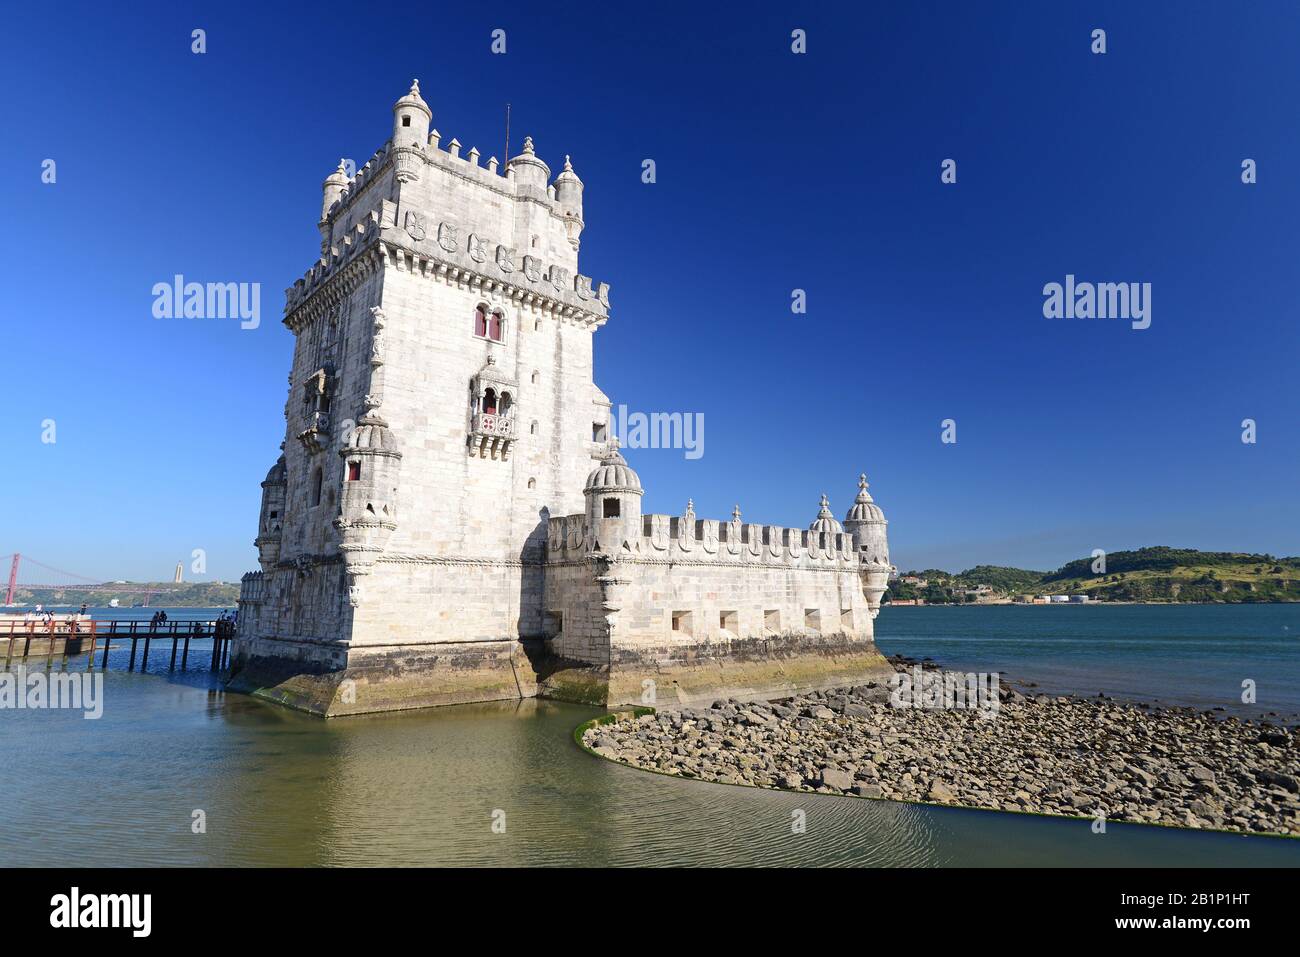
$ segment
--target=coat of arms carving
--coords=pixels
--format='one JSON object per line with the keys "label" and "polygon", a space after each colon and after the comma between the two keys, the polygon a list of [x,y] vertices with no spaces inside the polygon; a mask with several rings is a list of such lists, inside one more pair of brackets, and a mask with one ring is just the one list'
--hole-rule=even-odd
{"label": "coat of arms carving", "polygon": [[424,219],[422,215],[415,211],[407,211],[405,218],[405,230],[412,239],[418,242],[426,239],[426,228]]}
{"label": "coat of arms carving", "polygon": [[439,224],[438,235],[438,243],[446,252],[454,252],[459,248],[458,237],[458,230],[457,226],[451,223],[444,222]]}
{"label": "coat of arms carving", "polygon": [[469,256],[476,262],[483,263],[487,256],[486,245],[483,238],[471,233],[468,238],[467,245]]}

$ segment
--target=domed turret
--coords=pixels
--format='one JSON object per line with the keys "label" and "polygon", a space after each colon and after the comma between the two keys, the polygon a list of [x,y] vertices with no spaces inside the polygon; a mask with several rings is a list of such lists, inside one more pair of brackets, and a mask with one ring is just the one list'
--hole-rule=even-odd
{"label": "domed turret", "polygon": [[560,206],[569,243],[576,249],[579,247],[579,238],[583,228],[582,207],[583,184],[574,171],[569,156],[566,154],[564,168],[554,182],[556,199]]}
{"label": "domed turret", "polygon": [[550,170],[546,163],[536,156],[532,139],[531,137],[525,137],[522,153],[508,159],[507,171],[512,174],[517,186],[540,197],[546,196],[548,182],[550,178]]}
{"label": "domed turret", "polygon": [[889,564],[886,528],[887,522],[880,507],[876,505],[868,491],[868,483],[864,472],[859,479],[859,492],[845,519],[844,529],[853,535],[858,551],[866,561],[885,565]]}
{"label": "domed turret", "polygon": [[323,202],[321,216],[321,222],[326,220],[333,204],[341,198],[349,182],[346,172],[345,160],[340,159],[338,168],[323,181]]}
{"label": "domed turret", "polygon": [[615,438],[598,466],[589,473],[584,489],[587,525],[590,534],[589,547],[615,557],[621,553],[639,551],[642,521],[641,514],[641,499],[643,491],[639,477],[618,451],[618,442]]}
{"label": "domed turret", "polygon": [[824,493],[821,497],[819,512],[816,519],[809,527],[810,531],[826,534],[837,534],[843,531],[839,522],[835,520],[830,510],[828,498]]}
{"label": "domed turret", "polygon": [[420,94],[418,79],[414,79],[408,93],[399,99],[393,106],[394,120],[392,141],[394,147],[408,147],[423,148],[427,140],[432,117],[431,110]]}
{"label": "domed turret", "polygon": [[355,605],[359,597],[358,576],[366,575],[386,546],[389,536],[396,527],[397,487],[402,456],[396,437],[376,410],[370,408],[358,421],[339,453],[344,461],[344,480],[339,512],[333,524],[339,534],[340,550],[349,581],[351,599]]}
{"label": "domed turret", "polygon": [[279,559],[287,488],[287,470],[284,458],[282,454],[268,472],[261,486],[263,490],[257,538],[254,543],[259,552],[259,563],[264,571],[269,571]]}

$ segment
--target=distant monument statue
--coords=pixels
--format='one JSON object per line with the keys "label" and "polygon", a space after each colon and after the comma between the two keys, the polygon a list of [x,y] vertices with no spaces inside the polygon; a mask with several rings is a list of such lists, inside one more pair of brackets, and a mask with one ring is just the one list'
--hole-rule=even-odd
{"label": "distant monument statue", "polygon": [[183,582],[183,575],[182,562],[178,561],[175,569],[173,582],[178,584]]}

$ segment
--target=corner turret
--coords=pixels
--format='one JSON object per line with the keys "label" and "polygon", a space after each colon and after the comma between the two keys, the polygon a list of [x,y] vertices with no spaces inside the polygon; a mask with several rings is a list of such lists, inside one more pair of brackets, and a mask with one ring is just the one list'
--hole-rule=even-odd
{"label": "corner turret", "polygon": [[424,148],[428,139],[431,120],[431,111],[420,95],[418,79],[413,81],[410,91],[396,102],[393,108],[394,117],[392,143],[397,180],[401,183],[411,182],[419,179],[424,163]]}
{"label": "corner turret", "polygon": [[582,207],[583,184],[574,171],[569,157],[566,153],[564,168],[554,182],[555,197],[562,213],[568,240],[576,251],[579,247],[579,238],[583,228]]}
{"label": "corner turret", "polygon": [[550,170],[546,163],[536,156],[531,136],[525,138],[522,153],[510,158],[507,164],[507,171],[513,178],[521,192],[530,192],[539,197],[547,196],[547,185],[550,178]]}
{"label": "corner turret", "polygon": [[334,203],[340,200],[348,185],[348,178],[346,172],[345,160],[340,159],[338,167],[323,181],[323,201],[321,215],[321,223],[325,222]]}
{"label": "corner turret", "polygon": [[865,561],[888,565],[889,560],[886,530],[887,522],[880,507],[876,505],[868,491],[868,482],[864,472],[859,479],[859,492],[843,523],[844,530],[854,536],[856,546]]}
{"label": "corner turret", "polygon": [[269,471],[261,485],[263,491],[257,537],[254,542],[259,552],[259,564],[264,572],[271,570],[279,559],[281,546],[287,487],[287,470],[283,453]]}
{"label": "corner turret", "polygon": [[878,614],[881,598],[888,586],[889,577],[892,570],[889,560],[886,530],[887,523],[882,511],[869,494],[866,476],[864,472],[859,479],[859,493],[844,522],[844,529],[853,536],[856,550],[862,563],[861,572],[863,591],[873,618]]}
{"label": "corner turret", "polygon": [[639,477],[618,451],[618,439],[614,438],[600,463],[588,476],[584,490],[586,501],[586,524],[590,537],[588,547],[594,551],[600,551],[615,561],[623,554],[639,551],[642,528],[641,503],[643,491]]}
{"label": "corner turret", "polygon": [[408,93],[402,97],[394,104],[393,111],[394,117],[392,142],[394,147],[412,147],[423,148],[428,138],[432,115],[429,107],[420,94],[418,79],[414,79]]}

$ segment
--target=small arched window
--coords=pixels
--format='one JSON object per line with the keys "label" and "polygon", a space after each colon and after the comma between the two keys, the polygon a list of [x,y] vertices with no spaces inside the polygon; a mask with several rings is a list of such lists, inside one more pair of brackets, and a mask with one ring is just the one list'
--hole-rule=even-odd
{"label": "small arched window", "polygon": [[509,412],[512,401],[511,393],[502,391],[500,399],[500,404],[499,408],[500,414],[504,415]]}
{"label": "small arched window", "polygon": [[495,414],[497,411],[497,397],[494,389],[489,388],[484,392],[482,411],[488,414]]}
{"label": "small arched window", "polygon": [[540,376],[539,370],[533,370],[531,377],[531,383],[536,384],[539,382]]}
{"label": "small arched window", "polygon": [[481,337],[486,337],[488,332],[488,323],[487,310],[485,306],[479,305],[475,311],[475,316],[474,335]]}
{"label": "small arched window", "polygon": [[503,340],[504,321],[502,314],[498,311],[493,311],[488,322],[488,339],[499,342]]}

